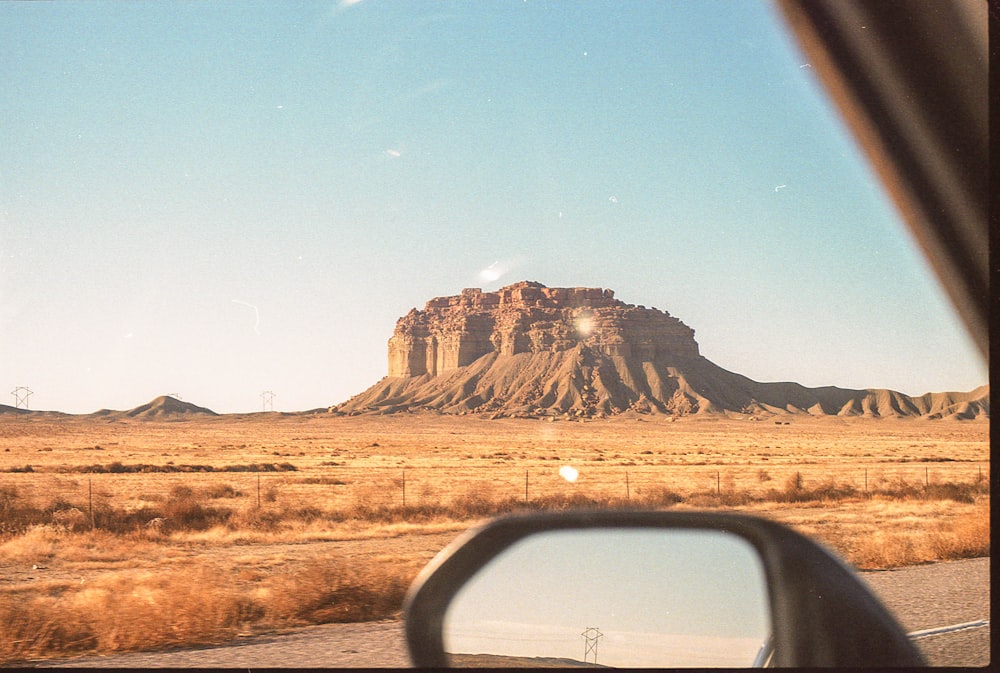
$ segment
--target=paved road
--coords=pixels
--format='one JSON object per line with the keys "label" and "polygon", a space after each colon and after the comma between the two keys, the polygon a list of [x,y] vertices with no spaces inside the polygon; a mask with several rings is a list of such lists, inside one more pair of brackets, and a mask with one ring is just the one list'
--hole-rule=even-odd
{"label": "paved road", "polygon": [[[908,632],[921,631],[943,626],[974,622],[990,619],[990,558],[979,558],[861,574],[874,591],[893,612]],[[936,666],[987,666],[990,661],[990,625],[937,635],[930,635],[915,639],[929,663]]]}
{"label": "paved road", "polygon": [[[310,627],[286,634],[250,638],[230,645],[152,653],[134,653],[35,663],[51,666],[119,667],[138,668],[173,667],[223,667],[246,668],[279,667],[379,667],[397,668],[409,666],[401,622],[385,621],[363,624],[335,624]],[[989,619],[989,558],[942,563],[881,572],[863,573],[864,578],[909,632]],[[989,646],[990,626],[918,638],[918,643],[930,663],[937,666],[985,666],[989,664]]]}

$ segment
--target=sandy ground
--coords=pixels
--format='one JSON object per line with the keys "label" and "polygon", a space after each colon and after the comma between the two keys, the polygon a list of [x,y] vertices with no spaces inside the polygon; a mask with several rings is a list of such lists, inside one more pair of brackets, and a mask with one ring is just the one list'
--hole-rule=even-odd
{"label": "sandy ground", "polygon": [[[352,504],[359,500],[388,504],[436,502],[475,490],[500,498],[524,496],[526,472],[529,497],[573,491],[630,497],[661,486],[681,491],[778,488],[796,472],[807,482],[835,478],[864,489],[899,477],[911,481],[966,481],[989,472],[989,422],[792,417],[780,423],[716,418],[703,419],[625,418],[576,422],[401,414],[369,417],[290,416],[268,413],[151,422],[86,417],[44,418],[0,417],[0,486],[15,486],[22,495],[59,496],[71,501],[134,500],[164,494],[176,485],[232,484],[246,502],[258,498],[258,475],[265,499],[269,490],[282,499]],[[275,472],[83,473],[81,468],[116,464],[127,468],[145,464],[154,469],[251,469],[259,465],[277,466]],[[567,464],[579,470],[580,478],[571,484],[559,476],[559,468]]]}
{"label": "sandy ground", "polygon": [[[794,476],[808,486],[834,481],[860,490],[902,481],[916,485],[989,479],[989,423],[983,422],[792,417],[780,424],[734,419],[612,419],[581,422],[418,415],[342,417],[269,414],[147,421],[84,417],[0,417],[0,487],[38,505],[73,505],[84,515],[103,506],[138,509],[158,506],[177,485],[203,492],[225,486],[228,494],[213,501],[230,508],[318,508],[325,511],[355,507],[434,504],[479,498],[494,500],[580,495],[641,500],[665,488],[687,494],[783,489]],[[209,566],[265,575],[327,558],[346,563],[399,562],[418,568],[471,523],[441,520],[419,523],[347,522],[317,530],[306,527],[273,537],[188,533],[156,539],[137,551],[100,537],[90,552],[64,556],[56,549],[33,556],[28,545],[0,537],[0,589],[9,595],[45,585],[87,584],[106,576]],[[741,509],[787,522],[807,534],[858,537],[875,527],[932,527],[961,515],[973,505],[945,502],[882,503],[861,500],[836,504],[756,505]],[[219,471],[266,465],[286,466],[276,472]],[[559,475],[566,465],[579,471],[575,482]],[[182,472],[127,472],[139,464],[149,470],[178,469]]]}

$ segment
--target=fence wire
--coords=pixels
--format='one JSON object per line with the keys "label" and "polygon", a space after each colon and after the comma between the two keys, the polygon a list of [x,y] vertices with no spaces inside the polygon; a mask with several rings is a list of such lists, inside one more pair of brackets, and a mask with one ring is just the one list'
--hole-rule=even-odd
{"label": "fence wire", "polygon": [[21,502],[52,509],[71,506],[86,511],[104,508],[138,509],[149,503],[158,503],[184,488],[204,499],[255,507],[289,506],[325,509],[446,505],[458,501],[496,502],[588,499],[602,502],[663,504],[694,496],[734,496],[763,500],[785,497],[798,492],[819,497],[853,497],[886,493],[917,495],[926,490],[948,498],[947,485],[973,485],[981,490],[989,487],[990,465],[964,463],[839,465],[802,463],[776,466],[691,465],[657,466],[552,465],[521,467],[504,465],[486,466],[457,463],[432,467],[375,467],[327,466],[264,472],[118,473],[0,473],[0,513],[3,517],[3,497],[16,496]]}

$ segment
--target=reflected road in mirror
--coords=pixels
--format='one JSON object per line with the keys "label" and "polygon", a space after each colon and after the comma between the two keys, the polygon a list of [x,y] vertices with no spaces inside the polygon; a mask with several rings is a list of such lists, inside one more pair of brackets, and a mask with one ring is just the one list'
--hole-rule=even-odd
{"label": "reflected road in mirror", "polygon": [[456,594],[444,617],[444,644],[452,666],[556,666],[593,665],[623,667],[749,667],[771,631],[765,574],[756,550],[741,537],[720,531],[645,528],[623,529],[596,529],[546,531],[528,537],[511,546],[482,569]]}

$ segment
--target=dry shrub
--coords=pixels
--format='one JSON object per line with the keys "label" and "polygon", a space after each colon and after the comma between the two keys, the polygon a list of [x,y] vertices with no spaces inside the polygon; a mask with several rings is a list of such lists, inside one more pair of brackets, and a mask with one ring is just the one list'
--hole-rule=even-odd
{"label": "dry shrub", "polygon": [[832,478],[811,487],[807,487],[800,473],[796,472],[788,477],[783,490],[768,489],[762,497],[754,498],[750,497],[748,501],[752,500],[785,503],[834,502],[857,498],[860,494],[854,486],[845,484],[837,484]]}
{"label": "dry shrub", "polygon": [[73,622],[86,623],[93,633],[96,650],[107,651],[162,647],[185,644],[217,642],[234,635],[239,624],[250,610],[224,574],[202,569],[183,573],[149,574],[135,579],[120,577],[79,592],[69,597],[64,608]]}
{"label": "dry shrub", "polygon": [[171,529],[206,530],[214,526],[224,524],[232,514],[232,510],[204,505],[200,497],[196,496],[191,488],[184,486],[176,486],[163,505],[162,512]]}
{"label": "dry shrub", "polygon": [[855,566],[861,569],[880,569],[913,565],[925,560],[917,549],[914,535],[908,533],[890,532],[879,530],[874,530],[869,534],[851,541],[848,548],[837,550],[845,555],[846,559]]}
{"label": "dry shrub", "polygon": [[6,514],[16,508],[20,500],[19,492],[15,487],[9,486],[0,486],[0,513]]}
{"label": "dry shrub", "polygon": [[493,485],[489,482],[478,482],[468,486],[464,492],[452,500],[450,509],[454,516],[466,518],[476,518],[493,514],[497,511],[497,505],[495,501]]}
{"label": "dry shrub", "polygon": [[870,492],[871,495],[897,499],[916,499],[920,497],[923,492],[922,488],[914,484],[909,482],[904,478],[899,475],[891,479],[877,478],[876,485]]}
{"label": "dry shrub", "polygon": [[790,495],[794,496],[802,492],[804,487],[804,482],[800,472],[798,471],[788,477],[785,484],[785,492]]}
{"label": "dry shrub", "polygon": [[57,597],[39,596],[26,600],[14,600],[9,596],[3,596],[0,602],[0,664],[5,664],[55,651],[67,651],[67,646],[71,647],[70,651],[87,648],[93,645],[93,640],[75,624],[65,619],[65,615],[60,612]]}
{"label": "dry shrub", "polygon": [[749,492],[745,491],[722,491],[721,493],[716,491],[705,491],[693,493],[682,499],[677,501],[678,503],[682,502],[694,508],[703,509],[715,509],[721,507],[739,507],[748,505],[754,500],[752,496]]}
{"label": "dry shrub", "polygon": [[854,486],[842,484],[838,484],[831,478],[805,491],[811,500],[824,501],[840,501],[849,499],[859,497],[859,493]]}
{"label": "dry shrub", "polygon": [[723,491],[719,496],[720,503],[725,506],[730,507],[740,507],[750,504],[753,500],[751,495],[747,490],[737,491],[733,491]]}
{"label": "dry shrub", "polygon": [[241,497],[245,494],[230,484],[219,484],[205,488],[205,496],[211,499],[230,498],[236,498]]}
{"label": "dry shrub", "polygon": [[326,476],[322,476],[318,477],[305,477],[297,480],[297,483],[301,484],[316,485],[347,485],[350,483],[339,478]]}
{"label": "dry shrub", "polygon": [[928,544],[938,559],[954,559],[986,557],[990,556],[991,546],[990,523],[989,512],[984,507],[983,510],[960,517],[951,525],[942,530],[933,532],[929,534]]}
{"label": "dry shrub", "polygon": [[419,569],[412,564],[367,564],[362,568],[324,559],[307,563],[281,575],[266,577],[260,574],[237,576],[220,569],[191,569],[116,575],[86,584],[65,586],[57,595],[36,595],[21,601],[0,594],[0,664],[33,657],[86,652],[110,652],[223,642],[243,630],[333,622],[353,622],[398,617],[407,588]]}
{"label": "dry shrub", "polygon": [[3,486],[0,490],[0,535],[22,533],[30,528],[47,522],[47,517],[45,513],[32,505],[27,499],[23,498],[15,487]]}
{"label": "dry shrub", "polygon": [[278,529],[284,519],[284,512],[270,508],[266,509],[253,506],[232,512],[227,521],[227,527],[231,530],[270,531]]}
{"label": "dry shrub", "polygon": [[714,492],[699,492],[690,494],[684,501],[685,504],[697,509],[710,509],[718,508],[721,504],[721,500],[720,495]]}
{"label": "dry shrub", "polygon": [[276,625],[291,625],[316,623],[369,621],[397,616],[400,611],[405,593],[415,573],[386,567],[382,564],[369,565],[362,569],[331,560],[316,560],[299,567],[293,572],[274,577],[262,584],[257,593],[257,602],[263,606],[263,620]]}
{"label": "dry shrub", "polygon": [[[621,502],[604,498],[600,499],[588,496],[582,493],[547,495],[532,499],[528,505],[532,509],[536,509],[556,511],[562,511],[574,509],[590,509],[600,507],[610,508],[621,504]],[[516,504],[523,506],[522,502]]]}
{"label": "dry shrub", "polygon": [[393,522],[403,521],[412,522],[427,523],[439,520],[443,518],[448,518],[446,508],[440,504],[426,503],[415,505],[408,505],[399,509],[399,516],[390,520]]}
{"label": "dry shrub", "polygon": [[118,576],[93,582],[56,595],[35,596],[25,601],[4,600],[0,604],[0,661],[8,662],[33,656],[92,651],[105,652],[138,649],[151,649],[186,644],[219,642],[235,635],[238,625],[252,615],[252,603],[241,598],[222,573],[196,570],[187,572],[147,574],[140,576]]}
{"label": "dry shrub", "polygon": [[[143,530],[153,519],[166,519],[166,530],[203,530],[225,523],[233,514],[230,508],[205,505],[205,496],[186,486],[176,486],[160,505],[153,507],[146,506],[135,508],[110,506],[100,502],[93,508],[93,519],[84,511],[88,506],[71,503],[58,498],[46,507],[38,507],[17,496],[13,489],[3,489],[0,493],[0,535],[18,535],[40,525],[50,525],[61,530],[82,532],[94,527],[118,534],[130,535]],[[227,485],[208,493],[209,497],[237,497],[239,493]]]}
{"label": "dry shrub", "polygon": [[309,523],[326,518],[326,515],[324,511],[316,507],[303,507],[297,508],[292,512],[292,518],[301,523]]}
{"label": "dry shrub", "polygon": [[641,502],[649,506],[660,507],[668,507],[684,501],[684,496],[669,488],[664,486],[658,486],[651,488],[647,488],[643,494]]}
{"label": "dry shrub", "polygon": [[983,507],[972,513],[961,516],[953,522],[939,525],[936,529],[927,530],[918,528],[899,532],[890,532],[876,529],[869,534],[855,538],[845,544],[846,548],[841,550],[849,561],[859,568],[868,569],[891,568],[930,562],[990,556],[990,525],[988,508]]}
{"label": "dry shrub", "polygon": [[0,543],[0,559],[30,563],[42,563],[53,559],[59,563],[92,563],[115,562],[143,557],[147,558],[155,552],[156,545],[135,534],[127,536],[116,535],[102,530],[88,530],[78,533],[71,533],[52,526],[37,526],[23,534]]}
{"label": "dry shrub", "polygon": [[21,534],[0,543],[0,559],[30,563],[36,563],[46,561],[54,556],[60,532],[48,525],[36,525]]}
{"label": "dry shrub", "polygon": [[91,528],[91,522],[88,516],[78,508],[70,506],[52,512],[51,517],[52,525],[62,530],[74,532],[84,531]]}
{"label": "dry shrub", "polygon": [[971,483],[954,483],[950,482],[938,483],[932,483],[924,487],[924,491],[922,495],[923,499],[950,500],[963,503],[975,503],[977,495],[981,495],[988,492],[988,484],[981,481]]}

